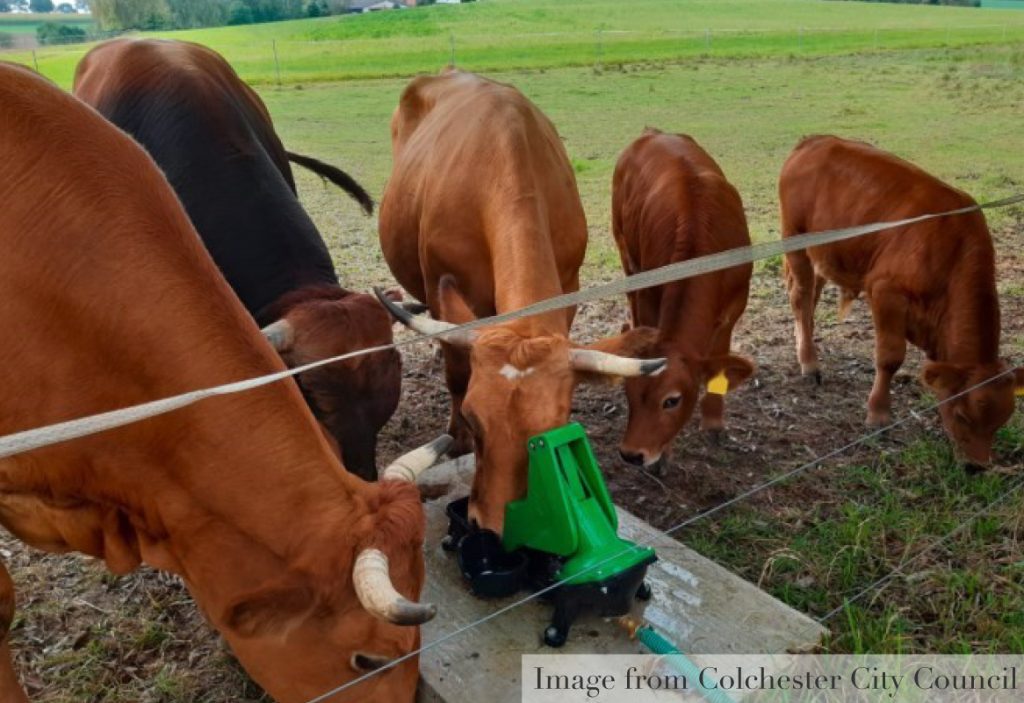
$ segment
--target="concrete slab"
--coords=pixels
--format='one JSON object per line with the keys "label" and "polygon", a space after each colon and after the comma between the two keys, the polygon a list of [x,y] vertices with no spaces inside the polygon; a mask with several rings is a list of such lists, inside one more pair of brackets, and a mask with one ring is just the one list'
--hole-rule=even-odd
{"label": "concrete slab", "polygon": [[[655,548],[660,560],[649,569],[647,579],[655,594],[647,604],[638,603],[635,611],[688,654],[775,653],[804,650],[819,643],[825,628],[744,580],[665,535],[626,511],[619,510],[620,536]],[[643,653],[641,646],[629,640],[618,625],[595,618],[580,618],[573,627],[567,644],[557,651],[542,645],[541,636],[550,619],[553,608],[535,600],[461,634],[421,654],[419,703],[511,703],[520,701],[520,658],[522,654]],[[421,629],[424,645],[527,595],[525,591],[512,598],[486,601],[472,595],[459,572],[455,556],[440,547],[448,528],[444,509],[449,501],[467,494],[474,468],[472,454],[425,473],[435,495],[441,482],[449,482],[448,494],[424,504],[427,515],[426,557],[427,579],[422,600],[437,603],[439,615]]]}

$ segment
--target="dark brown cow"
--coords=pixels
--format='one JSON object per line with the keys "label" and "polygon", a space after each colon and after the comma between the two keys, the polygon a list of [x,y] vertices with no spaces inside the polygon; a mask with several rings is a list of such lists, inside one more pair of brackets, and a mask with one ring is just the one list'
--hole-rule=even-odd
{"label": "dark brown cow", "polygon": [[[398,282],[427,305],[435,319],[408,316],[392,305],[395,315],[420,331],[439,330],[483,316],[514,310],[542,299],[576,289],[587,240],[586,224],[572,169],[555,128],[541,112],[516,89],[469,73],[451,71],[439,76],[417,78],[404,90],[391,124],[395,165],[381,205],[380,230],[383,253]],[[573,386],[584,374],[637,375],[659,371],[662,361],[641,362],[608,354],[621,340],[608,340],[583,350],[570,342],[568,335],[574,311],[558,311],[445,338],[446,377],[453,401],[450,427],[460,451],[475,447],[477,463],[469,514],[482,527],[502,532],[505,504],[526,492],[527,437],[568,422]]]}
{"label": "dark brown cow", "polygon": [[[625,384],[631,414],[620,450],[623,460],[636,465],[659,465],[672,441],[692,415],[702,388],[713,378],[721,377],[701,399],[701,430],[717,433],[724,429],[724,391],[736,388],[751,376],[755,368],[750,360],[730,353],[733,327],[746,308],[752,265],[745,265],[629,294],[633,333],[632,352],[647,357],[667,357],[666,371],[655,377],[630,379]],[[691,137],[648,129],[621,154],[613,176],[612,229],[626,275],[751,244],[741,198],[712,158]]]}
{"label": "dark brown cow", "polygon": [[[813,313],[826,280],[842,288],[844,309],[864,292],[870,305],[875,326],[875,383],[868,400],[867,424],[877,426],[890,423],[890,381],[903,363],[908,340],[928,355],[920,378],[942,401],[1007,370],[1007,364],[999,358],[1000,312],[995,282],[994,247],[982,212],[976,212],[924,222],[786,256],[785,277],[796,322],[797,354],[803,374],[821,376],[813,336]],[[783,236],[905,218],[926,213],[953,210],[974,204],[972,198],[902,159],[866,144],[828,136],[814,136],[801,141],[787,160],[779,180]],[[989,464],[994,433],[1009,420],[1014,408],[1014,375],[1006,375],[940,406],[945,429],[968,464],[976,468]],[[1016,384],[1024,387],[1024,372],[1016,371]]]}
{"label": "dark brown cow", "polygon": [[[415,486],[391,479],[369,484],[343,470],[293,383],[277,383],[241,395],[214,398],[156,418],[0,460],[0,525],[33,547],[54,552],[78,551],[101,559],[116,573],[127,573],[143,563],[180,575],[205,615],[222,634],[252,677],[280,702],[299,703],[351,679],[384,658],[410,653],[419,643],[417,624],[430,618],[434,608],[406,600],[418,597],[423,581],[423,515]],[[0,329],[7,331],[0,352],[0,436],[23,430],[276,371],[285,368],[211,260],[164,175],[137,144],[87,106],[26,69],[0,63]],[[412,701],[418,672],[415,657],[334,701]],[[0,564],[0,701],[25,701],[14,674],[5,638],[15,604],[12,583]]]}
{"label": "dark brown cow", "polygon": [[[218,267],[290,367],[360,349],[392,342],[391,319],[372,296],[341,289],[326,244],[298,200],[289,158],[341,184],[370,213],[373,201],[357,183],[340,170],[285,151],[261,99],[238,76],[222,57],[204,46],[178,41],[118,39],[97,46],[83,58],[76,71],[74,93],[139,142],[163,169]],[[376,478],[376,436],[399,404],[402,365],[396,350],[321,367],[300,376],[300,389],[320,422],[340,446],[344,466],[366,479]]]}

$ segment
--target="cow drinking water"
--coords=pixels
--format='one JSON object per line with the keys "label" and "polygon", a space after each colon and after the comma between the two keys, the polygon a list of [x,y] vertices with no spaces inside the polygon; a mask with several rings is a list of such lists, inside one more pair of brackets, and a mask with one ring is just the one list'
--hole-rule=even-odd
{"label": "cow drinking water", "polygon": [[[450,70],[442,75],[418,77],[405,89],[391,121],[394,167],[380,208],[380,238],[386,261],[400,284],[429,307],[434,319],[410,315],[391,303],[395,316],[419,331],[438,331],[481,317],[513,310],[577,288],[587,240],[586,224],[571,165],[553,124],[517,89],[468,73]],[[447,385],[453,397],[449,432],[456,437],[456,451],[475,449],[477,463],[468,514],[479,526],[501,533],[506,503],[525,495],[528,437],[568,422],[574,384],[585,378],[648,375],[661,370],[664,361],[617,357],[618,338],[583,347],[570,342],[569,329],[575,310],[559,310],[444,338]]]}

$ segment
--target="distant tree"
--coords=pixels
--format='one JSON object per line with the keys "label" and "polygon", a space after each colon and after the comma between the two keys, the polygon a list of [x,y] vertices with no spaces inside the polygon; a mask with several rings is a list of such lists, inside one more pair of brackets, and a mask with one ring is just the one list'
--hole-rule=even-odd
{"label": "distant tree", "polygon": [[254,22],[254,16],[251,7],[242,0],[234,0],[229,7],[228,24],[233,25],[250,24]]}
{"label": "distant tree", "polygon": [[36,33],[39,44],[43,45],[66,44],[86,41],[88,38],[86,31],[80,27],[64,23],[54,22],[45,22],[37,27]]}
{"label": "distant tree", "polygon": [[170,13],[170,24],[175,28],[193,28],[219,26],[227,23],[229,15],[229,0],[167,0]]}
{"label": "distant tree", "polygon": [[54,9],[54,3],[50,0],[30,0],[29,5],[30,10],[35,13],[51,13]]}
{"label": "distant tree", "polygon": [[67,14],[75,13],[75,9],[73,5],[64,1],[56,6],[56,11]]}
{"label": "distant tree", "polygon": [[107,31],[137,29],[146,30],[166,28],[170,26],[170,11],[166,0],[92,0],[91,5],[92,13],[100,28]]}
{"label": "distant tree", "polygon": [[11,7],[7,0],[0,0],[0,11],[5,13],[11,11]]}

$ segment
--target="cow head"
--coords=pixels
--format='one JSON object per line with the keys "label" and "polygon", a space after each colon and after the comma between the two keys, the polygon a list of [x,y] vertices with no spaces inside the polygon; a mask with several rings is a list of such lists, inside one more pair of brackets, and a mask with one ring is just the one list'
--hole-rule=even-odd
{"label": "cow head", "polygon": [[740,386],[754,374],[755,366],[751,361],[741,356],[729,355],[706,358],[693,358],[674,351],[671,344],[658,342],[658,329],[641,326],[623,334],[623,348],[626,353],[644,358],[663,357],[667,359],[664,372],[654,376],[626,379],[625,386],[629,407],[629,417],[625,435],[620,445],[620,453],[624,461],[634,465],[650,467],[661,464],[672,442],[692,416],[702,390],[707,388],[712,379],[724,377],[726,383],[722,389],[714,388],[705,392],[732,390]]}
{"label": "cow head", "polygon": [[[470,348],[471,377],[461,408],[462,418],[473,436],[476,468],[469,506],[469,516],[478,526],[502,534],[505,504],[525,496],[528,464],[526,444],[529,437],[568,423],[574,385],[582,381],[656,374],[664,367],[664,359],[643,360],[623,357],[609,352],[619,345],[618,337],[585,347],[575,345],[563,334],[526,335],[514,323],[467,332],[457,332],[441,336],[445,343]],[[442,318],[462,323],[476,319],[449,276],[441,279],[439,294]],[[411,314],[385,300],[385,304],[400,321],[420,333],[436,333],[452,329],[453,324]]]}
{"label": "cow head", "polygon": [[[416,602],[424,581],[422,550],[425,525],[414,477],[440,457],[450,444],[451,437],[444,437],[397,460],[381,473],[381,481],[367,488],[365,510],[345,534],[324,534],[318,550],[269,583],[229,600],[217,621],[247,672],[278,702],[297,703],[307,701],[414,651],[420,644],[419,625],[430,620],[436,613],[435,606]],[[348,701],[411,701],[418,673],[417,657],[411,657],[331,700]]]}
{"label": "cow head", "polygon": [[[306,401],[329,436],[340,445],[342,461],[348,470],[368,480],[376,479],[376,435],[394,412],[399,401],[401,384],[401,358],[395,349],[360,356],[305,372],[297,379]],[[353,293],[334,286],[300,290],[281,299],[274,307],[275,322],[264,328],[264,334],[287,364],[291,367],[369,347],[386,345],[392,342],[391,318],[371,295]]]}
{"label": "cow head", "polygon": [[[1015,390],[1024,389],[1024,369],[1018,368],[1012,373],[1007,373],[1009,366],[1003,361],[987,364],[960,364],[945,362],[929,361],[924,366],[921,377],[922,382],[934,392],[939,401],[946,401],[939,408],[945,431],[955,444],[958,453],[971,471],[983,470],[990,464],[992,447],[996,431],[1009,421],[1015,406]],[[1003,375],[989,382],[984,382],[999,374]]]}

